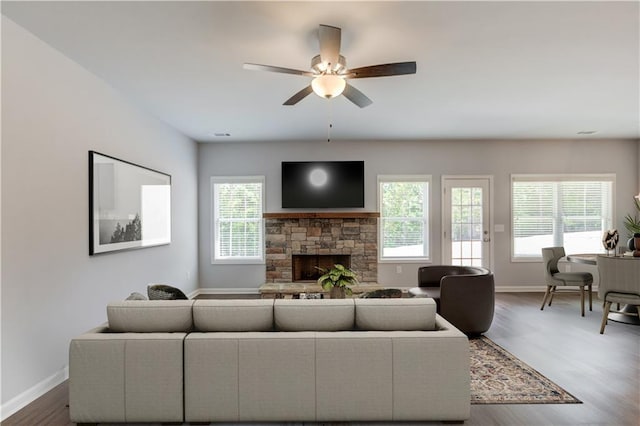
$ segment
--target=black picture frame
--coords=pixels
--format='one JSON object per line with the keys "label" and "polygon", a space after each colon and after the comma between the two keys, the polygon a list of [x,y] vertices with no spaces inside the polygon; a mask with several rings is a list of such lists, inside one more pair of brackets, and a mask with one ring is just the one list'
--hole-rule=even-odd
{"label": "black picture frame", "polygon": [[94,255],[119,251],[137,249],[169,244],[171,243],[171,175],[94,151],[89,151],[89,255]]}

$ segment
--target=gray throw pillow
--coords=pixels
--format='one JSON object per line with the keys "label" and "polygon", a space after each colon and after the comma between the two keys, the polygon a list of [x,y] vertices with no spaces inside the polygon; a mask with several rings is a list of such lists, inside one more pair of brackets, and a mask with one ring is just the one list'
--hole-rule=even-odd
{"label": "gray throw pillow", "polygon": [[149,300],[188,300],[187,296],[179,289],[168,285],[157,284],[147,286],[147,291]]}
{"label": "gray throw pillow", "polygon": [[138,292],[133,292],[124,300],[147,300],[147,297],[142,294]]}

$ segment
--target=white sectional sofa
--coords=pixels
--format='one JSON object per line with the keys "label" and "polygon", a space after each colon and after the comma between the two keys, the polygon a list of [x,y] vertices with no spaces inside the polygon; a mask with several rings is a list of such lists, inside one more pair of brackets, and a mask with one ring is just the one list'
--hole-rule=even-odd
{"label": "white sectional sofa", "polygon": [[182,301],[127,301],[111,303],[107,307],[108,324],[73,339],[70,345],[70,418],[76,423],[312,421],[465,421],[470,415],[469,350],[467,337],[436,313],[435,302],[431,299],[209,300]]}

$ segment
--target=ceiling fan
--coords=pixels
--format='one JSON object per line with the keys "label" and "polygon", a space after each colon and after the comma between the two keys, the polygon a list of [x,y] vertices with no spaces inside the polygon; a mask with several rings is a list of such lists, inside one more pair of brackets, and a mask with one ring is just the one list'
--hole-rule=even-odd
{"label": "ceiling fan", "polygon": [[360,91],[345,81],[349,79],[392,76],[416,73],[416,61],[384,64],[348,69],[346,65],[346,59],[340,54],[341,34],[341,28],[320,24],[319,29],[319,38],[320,54],[311,59],[311,71],[305,71],[261,64],[245,63],[244,68],[250,70],[266,71],[305,76],[313,78],[311,84],[301,90],[285,101],[283,105],[294,105],[313,92],[324,98],[330,99],[342,94],[349,100],[361,108],[371,105],[372,101]]}

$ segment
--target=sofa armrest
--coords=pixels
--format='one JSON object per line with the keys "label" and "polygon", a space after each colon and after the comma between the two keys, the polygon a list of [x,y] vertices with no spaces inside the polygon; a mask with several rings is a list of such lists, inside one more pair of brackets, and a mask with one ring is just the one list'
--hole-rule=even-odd
{"label": "sofa armrest", "polygon": [[493,319],[495,306],[495,287],[493,274],[485,275],[455,275],[443,277],[441,285],[440,306],[440,314],[462,331],[469,334],[479,334],[489,329]]}

